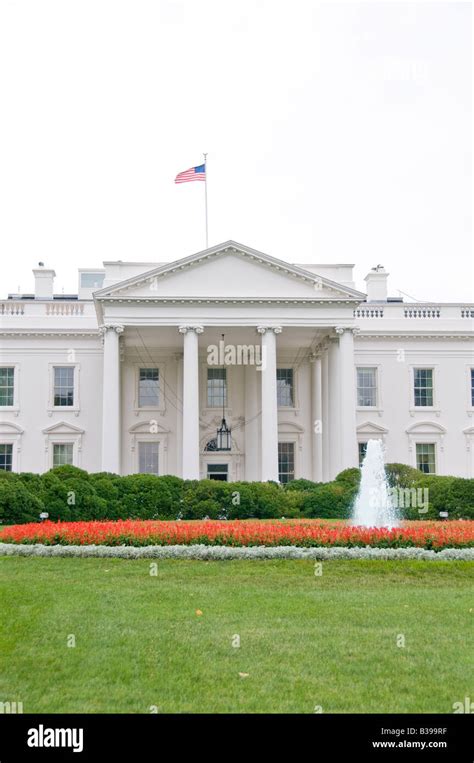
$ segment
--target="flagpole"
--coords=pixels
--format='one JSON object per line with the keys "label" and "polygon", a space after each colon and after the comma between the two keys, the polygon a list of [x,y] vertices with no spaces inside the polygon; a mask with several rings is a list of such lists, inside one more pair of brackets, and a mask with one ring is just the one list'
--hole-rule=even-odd
{"label": "flagpole", "polygon": [[205,176],[205,190],[204,188],[205,194],[205,226],[206,246],[206,250],[208,247],[208,212],[207,189],[207,152],[202,155],[204,156]]}

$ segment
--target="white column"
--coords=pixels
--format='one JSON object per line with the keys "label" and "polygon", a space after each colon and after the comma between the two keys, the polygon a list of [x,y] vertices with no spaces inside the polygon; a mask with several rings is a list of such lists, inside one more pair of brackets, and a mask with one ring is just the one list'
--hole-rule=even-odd
{"label": "white column", "polygon": [[120,401],[120,360],[119,339],[120,335],[124,330],[124,326],[114,325],[103,325],[101,329],[103,340],[103,390],[102,413],[102,471],[111,472],[117,474],[121,474],[121,460],[120,456],[121,446]]}
{"label": "white column", "polygon": [[260,420],[258,405],[258,385],[260,372],[255,364],[250,364],[245,367],[245,430],[244,434],[245,450],[245,481],[258,481],[260,473],[259,468],[259,418]]}
{"label": "white column", "polygon": [[260,326],[256,329],[261,335],[262,355],[261,386],[262,394],[261,407],[262,411],[261,418],[261,481],[279,481],[278,456],[278,418],[276,372],[276,335],[281,333],[281,327],[273,326]]}
{"label": "white column", "polygon": [[323,462],[322,477],[322,481],[329,481],[329,439],[328,435],[329,431],[329,387],[328,364],[328,348],[326,344],[322,356],[321,370],[322,402],[322,424],[323,428],[322,441],[322,458]]}
{"label": "white column", "polygon": [[176,376],[177,382],[176,405],[176,476],[182,476],[182,443],[183,437],[182,433],[183,417],[183,403],[184,399],[183,378],[183,358],[182,354],[176,354],[177,371]]}
{"label": "white column", "polygon": [[328,479],[333,480],[338,473],[342,470],[340,455],[340,423],[341,383],[339,365],[339,346],[337,338],[331,338],[329,342],[328,359],[329,395],[329,401],[328,410],[329,414],[328,427],[329,465]]}
{"label": "white column", "polygon": [[322,481],[322,382],[322,370],[321,355],[316,353],[310,357],[311,373],[311,398],[312,432],[312,479],[315,481]]}
{"label": "white column", "polygon": [[354,349],[354,328],[337,327],[336,331],[339,335],[339,350],[340,360],[339,364],[340,386],[340,416],[341,438],[341,470],[358,466],[358,461],[356,427],[356,395]]}
{"label": "white column", "polygon": [[179,332],[184,335],[183,344],[183,413],[182,436],[182,473],[183,479],[200,479],[199,428],[199,372],[198,349],[198,335],[203,333],[203,326],[179,326]]}

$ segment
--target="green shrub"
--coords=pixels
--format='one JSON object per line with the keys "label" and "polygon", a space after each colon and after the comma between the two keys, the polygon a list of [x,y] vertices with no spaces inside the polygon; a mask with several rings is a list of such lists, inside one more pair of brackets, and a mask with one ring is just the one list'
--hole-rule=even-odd
{"label": "green shrub", "polygon": [[408,465],[397,463],[389,463],[385,468],[389,484],[392,487],[412,487],[416,481],[417,482],[425,476],[423,472]]}
{"label": "green shrub", "polygon": [[28,491],[24,484],[18,479],[10,479],[0,479],[0,522],[4,525],[39,521],[39,514],[45,510],[44,505],[40,499]]}
{"label": "green shrub", "polygon": [[357,494],[357,487],[351,485],[342,481],[338,482],[328,483],[320,485],[313,490],[305,493],[302,504],[302,512],[306,517],[317,518],[346,519],[350,516],[353,503]]}
{"label": "green shrub", "polygon": [[358,487],[360,482],[361,472],[360,468],[348,468],[339,473],[336,477],[335,480],[336,483],[343,483],[349,485],[353,487]]}
{"label": "green shrub", "polygon": [[290,481],[282,486],[287,491],[302,491],[311,490],[322,483],[315,482],[304,478],[301,478]]}
{"label": "green shrub", "polygon": [[[296,480],[283,486],[273,482],[239,482],[229,483],[215,480],[185,481],[173,475],[157,476],[145,474],[122,476],[104,472],[90,474],[74,466],[62,466],[41,474],[7,472],[0,469],[0,520],[4,523],[19,523],[38,520],[40,511],[46,511],[52,521],[96,520],[105,519],[201,519],[205,517],[236,519],[257,518],[261,519],[306,517],[344,519],[349,517],[358,490],[360,469],[345,469],[330,483],[318,483],[305,479]],[[427,475],[404,464],[388,464],[387,471],[390,484],[407,491],[428,489],[429,504],[427,513],[420,513],[417,505],[401,510],[407,519],[439,519],[439,511],[448,511],[450,518],[474,519],[474,480],[448,476]]]}
{"label": "green shrub", "polygon": [[173,494],[162,478],[146,474],[135,474],[122,477],[117,480],[117,484],[119,492],[118,501],[120,518],[145,519],[174,519],[177,513],[173,503]]}

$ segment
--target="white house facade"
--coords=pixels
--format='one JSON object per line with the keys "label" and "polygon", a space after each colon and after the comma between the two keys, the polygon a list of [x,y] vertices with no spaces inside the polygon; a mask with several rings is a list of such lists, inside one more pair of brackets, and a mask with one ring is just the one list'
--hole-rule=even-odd
{"label": "white house facade", "polygon": [[0,468],[16,471],[41,472],[67,462],[92,472],[173,474],[191,479],[274,480],[285,482],[299,477],[327,482],[344,469],[358,465],[369,438],[382,439],[388,462],[402,462],[432,473],[474,477],[474,304],[409,303],[387,296],[387,273],[380,265],[366,276],[366,294],[355,290],[351,264],[293,265],[231,241],[170,263],[105,261],[102,268],[80,269],[78,294],[57,296],[53,290],[54,271],[41,266],[34,270],[35,294],[10,295],[0,303]]}

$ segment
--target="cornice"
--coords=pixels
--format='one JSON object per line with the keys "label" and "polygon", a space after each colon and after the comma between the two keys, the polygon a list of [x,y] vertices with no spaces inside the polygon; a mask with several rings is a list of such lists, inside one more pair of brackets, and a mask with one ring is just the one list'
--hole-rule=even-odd
{"label": "cornice", "polygon": [[423,333],[417,332],[389,332],[379,332],[369,333],[360,331],[357,335],[357,339],[394,339],[439,340],[437,339],[446,340],[474,340],[474,335],[472,331],[451,333],[445,332],[438,333],[430,332]]}
{"label": "cornice", "polygon": [[298,298],[289,299],[277,297],[252,297],[248,298],[218,297],[153,297],[155,298],[145,297],[104,296],[95,298],[97,302],[105,303],[108,302],[129,303],[133,304],[140,303],[146,303],[155,304],[159,303],[168,304],[234,304],[304,304],[360,304],[360,299],[354,297],[334,298],[329,297],[320,299]]}
{"label": "cornice", "polygon": [[0,329],[0,337],[4,338],[29,337],[37,337],[58,338],[76,336],[76,337],[95,338],[100,338],[100,334],[99,329],[95,329],[87,331],[67,331],[27,330],[29,331],[21,330],[6,330]]}

